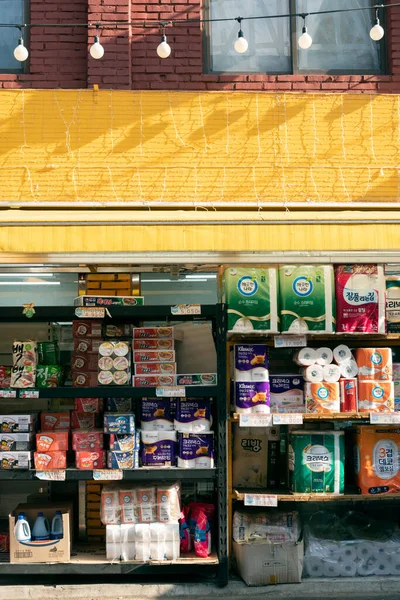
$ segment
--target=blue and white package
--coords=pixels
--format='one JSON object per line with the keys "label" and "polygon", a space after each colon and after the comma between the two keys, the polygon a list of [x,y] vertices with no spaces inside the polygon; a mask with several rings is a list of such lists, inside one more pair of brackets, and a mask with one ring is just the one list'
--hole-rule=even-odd
{"label": "blue and white package", "polygon": [[107,452],[107,467],[110,469],[133,470],[135,467],[135,459],[134,452],[129,452],[111,451],[111,450]]}
{"label": "blue and white package", "polygon": [[141,461],[143,467],[159,466],[170,467],[176,465],[176,453],[177,431],[141,431]]}
{"label": "blue and white package", "polygon": [[174,431],[174,416],[176,408],[176,404],[174,398],[142,398],[140,407],[141,411],[141,429],[151,431],[157,430],[164,431]]}
{"label": "blue and white package", "polygon": [[304,390],[304,380],[302,376],[298,375],[270,375],[270,391],[271,413],[304,413],[306,409],[305,407]]}
{"label": "blue and white package", "polygon": [[135,415],[132,413],[122,414],[124,413],[104,413],[104,433],[129,434],[135,434]]}
{"label": "blue and white package", "polygon": [[210,431],[212,422],[211,411],[211,400],[208,398],[178,398],[177,400],[176,413],[174,423],[174,427],[176,431],[191,433],[198,433],[208,431]]}
{"label": "blue and white package", "polygon": [[122,452],[134,452],[136,444],[135,434],[111,434],[109,442],[110,442],[110,447],[109,445],[110,450]]}

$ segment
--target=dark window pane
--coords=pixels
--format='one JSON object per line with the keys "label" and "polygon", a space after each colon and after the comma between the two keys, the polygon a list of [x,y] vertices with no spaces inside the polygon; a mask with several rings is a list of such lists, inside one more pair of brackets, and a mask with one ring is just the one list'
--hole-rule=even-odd
{"label": "dark window pane", "polygon": [[[0,71],[13,71],[17,72],[23,70],[23,64],[15,59],[13,53],[15,48],[18,44],[18,40],[20,33],[17,28],[0,28]],[[0,23],[15,23],[17,24],[24,23],[24,0],[0,0]]]}

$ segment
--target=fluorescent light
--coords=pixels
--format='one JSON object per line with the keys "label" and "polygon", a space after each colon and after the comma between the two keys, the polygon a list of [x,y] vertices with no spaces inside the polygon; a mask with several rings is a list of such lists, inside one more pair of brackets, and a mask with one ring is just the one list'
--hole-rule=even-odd
{"label": "fluorescent light", "polygon": [[[175,282],[184,283],[190,283],[185,279],[141,279],[141,283],[160,283],[158,282],[167,283],[177,283]],[[201,279],[196,279],[196,281],[208,282],[207,281],[207,279],[203,278]]]}
{"label": "fluorescent light", "polygon": [[33,272],[31,273],[22,273],[24,274],[16,273],[0,273],[0,277],[32,277],[32,276],[45,278],[54,277],[54,274],[44,273],[39,273]]}
{"label": "fluorescent light", "polygon": [[218,275],[214,274],[188,274],[190,275],[185,275],[185,278],[188,279],[216,279]]}
{"label": "fluorescent light", "polygon": [[58,285],[62,284],[59,282],[50,282],[34,281],[28,282],[22,281],[8,282],[0,281],[0,286],[21,286],[23,285],[36,286],[40,285],[45,286],[43,285],[52,286]]}

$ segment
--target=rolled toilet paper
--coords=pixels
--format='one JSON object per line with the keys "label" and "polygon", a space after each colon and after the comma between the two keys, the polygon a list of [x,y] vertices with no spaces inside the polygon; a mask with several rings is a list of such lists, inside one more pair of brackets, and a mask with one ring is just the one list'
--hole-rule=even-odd
{"label": "rolled toilet paper", "polygon": [[340,555],[343,562],[346,561],[350,561],[354,562],[356,560],[357,556],[356,549],[352,546],[346,546],[340,550]]}
{"label": "rolled toilet paper", "polygon": [[306,381],[314,383],[319,383],[323,381],[324,381],[324,374],[323,367],[319,365],[315,364],[314,364],[303,369],[303,376],[305,380]]}
{"label": "rolled toilet paper", "polygon": [[294,361],[299,365],[304,367],[313,365],[316,361],[317,355],[315,349],[306,347],[300,350],[296,353],[294,357]]}
{"label": "rolled toilet paper", "polygon": [[330,383],[338,382],[341,376],[341,371],[339,366],[334,364],[328,364],[323,367],[323,381]]}
{"label": "rolled toilet paper", "polygon": [[372,556],[375,554],[371,543],[363,542],[356,545],[356,557],[361,561],[366,562],[373,557],[373,561],[376,558]]}
{"label": "rolled toilet paper", "polygon": [[359,370],[357,364],[354,359],[350,359],[350,360],[344,362],[339,365],[340,367],[341,376],[346,379],[351,378],[355,378],[357,375]]}
{"label": "rolled toilet paper", "polygon": [[324,563],[320,558],[312,556],[305,556],[304,561],[304,570],[306,575],[310,577],[323,577]]}
{"label": "rolled toilet paper", "polygon": [[336,363],[340,364],[349,360],[353,358],[351,351],[347,345],[342,344],[338,346],[333,350],[333,357]]}
{"label": "rolled toilet paper", "polygon": [[333,359],[333,352],[330,348],[326,347],[322,347],[317,349],[316,350],[316,363],[322,366],[328,365],[328,364],[332,363]]}
{"label": "rolled toilet paper", "polygon": [[340,574],[340,569],[338,563],[335,562],[325,561],[323,567],[323,576],[326,577],[339,577],[341,573]]}
{"label": "rolled toilet paper", "polygon": [[340,560],[337,564],[338,569],[340,576],[345,577],[353,577],[356,575],[357,569],[357,564],[353,561],[350,559],[346,559],[344,560]]}
{"label": "rolled toilet paper", "polygon": [[377,561],[375,565],[374,574],[380,576],[390,575],[392,572],[392,567],[391,558],[388,556],[384,557],[386,558],[382,557]]}
{"label": "rolled toilet paper", "polygon": [[376,561],[372,559],[371,561],[371,559],[367,562],[360,562],[357,567],[357,575],[362,576],[369,576],[374,574],[376,565]]}

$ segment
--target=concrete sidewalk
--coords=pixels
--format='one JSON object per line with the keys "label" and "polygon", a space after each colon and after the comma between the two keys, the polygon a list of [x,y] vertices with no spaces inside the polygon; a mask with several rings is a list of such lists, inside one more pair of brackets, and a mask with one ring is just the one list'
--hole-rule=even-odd
{"label": "concrete sidewalk", "polygon": [[49,586],[45,585],[13,586],[0,586],[0,600],[140,600],[161,600],[169,598],[176,600],[203,600],[210,597],[217,599],[231,599],[240,600],[264,598],[276,600],[286,599],[291,600],[339,600],[345,598],[355,600],[400,600],[400,578],[396,577],[366,577],[364,578],[317,579],[306,580],[300,584],[260,587],[247,587],[242,581],[232,581],[226,588],[219,588],[210,583],[198,584],[126,584],[72,585]]}

